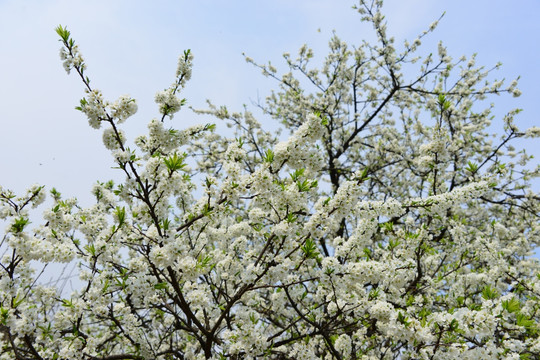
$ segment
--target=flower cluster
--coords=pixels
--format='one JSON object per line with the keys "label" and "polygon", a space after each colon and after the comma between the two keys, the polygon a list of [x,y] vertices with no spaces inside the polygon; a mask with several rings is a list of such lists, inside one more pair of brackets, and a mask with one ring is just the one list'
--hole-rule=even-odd
{"label": "flower cluster", "polygon": [[190,50],[186,50],[183,55],[179,59],[176,74],[176,81],[167,89],[156,93],[155,97],[155,101],[159,106],[159,111],[163,116],[162,120],[167,115],[171,120],[176,112],[177,113],[184,104],[186,100],[177,97],[176,95],[177,91],[183,88],[192,75],[192,68],[193,56]]}
{"label": "flower cluster", "polygon": [[118,123],[122,123],[128,118],[135,114],[137,112],[138,108],[136,101],[127,95],[123,95],[114,103],[110,104],[111,116],[116,119],[118,119]]}
{"label": "flower cluster", "polygon": [[63,61],[63,66],[66,72],[69,74],[73,68],[80,68],[84,69],[86,65],[84,64],[84,60],[78,48],[78,44],[72,47],[70,52],[69,49],[63,48],[60,49],[60,57]]}
{"label": "flower cluster", "polygon": [[163,91],[157,92],[155,96],[155,101],[159,106],[159,112],[165,116],[166,115],[172,118],[176,112],[178,112],[183,104],[183,100],[175,96],[175,90],[170,88]]}

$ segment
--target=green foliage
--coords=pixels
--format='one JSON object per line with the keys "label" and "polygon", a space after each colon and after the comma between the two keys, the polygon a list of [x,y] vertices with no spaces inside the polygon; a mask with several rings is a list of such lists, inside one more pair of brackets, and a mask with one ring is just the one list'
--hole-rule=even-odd
{"label": "green foliage", "polygon": [[175,153],[168,157],[163,160],[170,174],[171,174],[176,171],[180,170],[186,167],[188,165],[184,162],[188,154],[185,153],[180,156],[175,152]]}
{"label": "green foliage", "polygon": [[19,233],[23,232],[24,228],[30,223],[29,219],[21,216],[22,217],[17,218],[14,223],[11,227],[11,231],[16,234]]}
{"label": "green foliage", "polygon": [[482,290],[482,297],[487,300],[490,300],[495,299],[499,297],[499,293],[489,285],[486,285]]}
{"label": "green foliage", "polygon": [[520,310],[521,304],[520,306],[520,301],[516,298],[514,297],[509,300],[506,300],[502,302],[502,305],[503,309],[510,313],[514,313]]}

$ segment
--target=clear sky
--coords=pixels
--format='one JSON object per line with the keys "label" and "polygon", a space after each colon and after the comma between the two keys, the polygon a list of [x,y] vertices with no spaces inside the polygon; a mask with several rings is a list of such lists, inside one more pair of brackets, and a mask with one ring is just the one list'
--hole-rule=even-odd
{"label": "clear sky", "polygon": [[[89,201],[89,191],[95,181],[116,177],[112,161],[101,142],[101,133],[89,127],[83,115],[73,109],[84,94],[82,84],[76,76],[65,74],[58,56],[60,46],[53,28],[60,24],[68,27],[86,59],[93,86],[102,90],[108,99],[113,100],[122,94],[130,94],[138,100],[139,113],[128,121],[126,132],[131,139],[145,130],[146,123],[158,113],[153,98],[156,91],[165,89],[173,80],[177,59],[184,49],[191,48],[195,56],[193,76],[184,94],[191,106],[203,108],[207,99],[236,111],[259,98],[263,99],[276,84],[260,75],[256,69],[243,60],[242,52],[260,62],[271,61],[276,65],[282,65],[282,52],[294,53],[304,43],[311,45],[320,59],[326,54],[326,44],[333,30],[352,45],[374,37],[351,7],[356,2],[347,0],[283,0],[265,1],[245,0],[213,1],[161,0],[157,1],[119,0],[0,0],[0,185],[19,191],[34,183],[55,186],[67,196],[76,196],[84,202]],[[443,40],[453,58],[478,52],[478,63],[490,67],[501,61],[504,67],[495,76],[511,80],[521,75],[520,88],[524,93],[521,98],[502,97],[495,100],[499,120],[506,111],[516,107],[524,108],[517,124],[525,128],[539,124],[540,65],[540,1],[522,0],[515,2],[489,0],[460,0],[446,1],[424,0],[391,0],[385,6],[390,32],[399,40],[412,39],[446,11],[438,29],[425,43],[425,51],[436,51],[437,41]],[[174,118],[174,126],[179,128],[206,120],[185,109]],[[530,153],[540,153],[538,142],[524,142]]]}

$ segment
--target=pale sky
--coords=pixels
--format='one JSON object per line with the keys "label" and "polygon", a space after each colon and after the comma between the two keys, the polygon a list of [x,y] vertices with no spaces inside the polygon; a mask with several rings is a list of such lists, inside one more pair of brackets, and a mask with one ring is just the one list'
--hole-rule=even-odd
{"label": "pale sky", "polygon": [[[178,56],[189,47],[195,55],[193,76],[184,94],[190,106],[204,108],[206,98],[235,111],[259,98],[263,99],[276,84],[260,75],[259,71],[244,61],[242,52],[262,63],[270,60],[280,69],[282,52],[295,53],[304,42],[315,49],[316,58],[321,59],[326,55],[326,43],[334,31],[351,45],[373,38],[370,29],[360,23],[360,17],[351,8],[355,1],[339,0],[210,1],[164,0],[158,1],[112,0],[0,0],[0,185],[20,192],[33,183],[56,187],[67,196],[77,196],[83,203],[89,203],[91,184],[117,177],[111,158],[102,145],[101,132],[90,128],[84,116],[73,108],[84,95],[82,82],[72,73],[69,77],[63,69],[58,54],[60,44],[53,28],[60,24],[67,26],[89,65],[87,71],[94,87],[102,90],[108,99],[115,100],[119,95],[130,94],[138,100],[139,113],[127,121],[126,132],[130,140],[146,130],[146,123],[158,113],[153,100],[155,92],[166,88],[173,80]],[[424,50],[436,52],[436,44],[440,39],[447,45],[449,54],[455,58],[478,52],[478,63],[490,68],[500,60],[504,67],[495,76],[509,81],[521,75],[520,87],[524,95],[516,100],[509,96],[494,99],[498,122],[506,111],[516,107],[523,108],[517,123],[521,127],[539,126],[540,65],[540,1],[534,0],[504,1],[484,0],[393,0],[386,2],[385,9],[389,23],[389,32],[401,42],[405,38],[412,40],[442,14],[446,13],[437,30],[425,42]],[[173,125],[178,128],[206,121],[186,108],[174,117]],[[540,153],[538,142],[522,142],[531,154]],[[271,127],[268,119],[261,121]]]}

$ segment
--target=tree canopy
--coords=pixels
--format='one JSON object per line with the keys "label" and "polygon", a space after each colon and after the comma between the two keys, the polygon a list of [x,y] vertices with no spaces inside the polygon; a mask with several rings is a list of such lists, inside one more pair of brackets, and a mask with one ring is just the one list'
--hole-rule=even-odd
{"label": "tree canopy", "polygon": [[[378,40],[349,46],[335,35],[329,41],[329,51],[320,68],[313,65],[312,49],[304,45],[295,56],[283,54],[289,72],[280,75],[274,66],[245,58],[278,85],[259,107],[289,133],[285,141],[261,124],[248,109],[237,112],[210,103],[207,109],[194,112],[210,114],[233,129],[232,136],[216,130],[215,123],[177,129],[174,121],[187,101],[179,95],[191,77],[193,55],[189,49],[180,56],[173,84],[155,95],[159,116],[148,123],[148,133],[131,139],[121,125],[137,112],[137,101],[126,95],[110,102],[91,83],[84,58],[69,31],[60,25],[56,30],[63,45],[60,54],[65,70],[81,79],[86,94],[76,108],[87,116],[90,127],[102,131],[104,141],[125,181],[100,181],[93,187],[96,203],[86,208],[52,188],[49,192],[54,204],[43,211],[43,224],[29,226],[29,210],[45,202],[46,188],[36,185],[20,196],[0,187],[0,218],[8,222],[0,247],[0,359],[424,359],[539,359],[540,265],[532,255],[540,240],[539,224],[540,198],[530,185],[540,172],[527,165],[531,157],[524,151],[516,154],[514,145],[520,137],[540,137],[540,128],[520,129],[514,124],[519,108],[500,118],[492,116],[492,95],[520,95],[516,82],[490,81],[491,70],[475,64],[475,57],[453,59],[442,44],[429,56],[418,55],[424,37],[435,30],[437,21],[412,41],[399,44],[389,35],[379,1],[361,1],[354,9],[372,26]],[[35,263],[78,263],[82,287],[65,295],[53,284],[41,284]],[[504,123],[504,133],[492,134],[492,121]]]}

